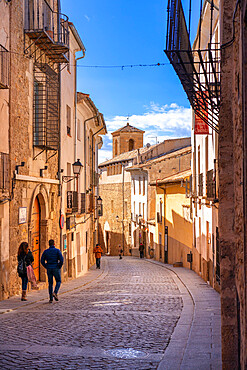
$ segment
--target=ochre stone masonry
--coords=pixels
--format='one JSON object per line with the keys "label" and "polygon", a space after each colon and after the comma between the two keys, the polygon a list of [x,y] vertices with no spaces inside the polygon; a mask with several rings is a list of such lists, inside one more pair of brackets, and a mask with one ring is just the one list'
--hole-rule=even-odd
{"label": "ochre stone masonry", "polygon": [[222,8],[221,17],[221,44],[226,43],[232,39],[233,16],[235,11],[235,36],[233,41],[223,48],[221,64],[221,101],[219,147],[219,222],[221,257],[221,293],[222,315],[222,349],[223,369],[247,369],[247,296],[246,283],[247,279],[246,272],[247,251],[246,244],[246,198],[247,188],[246,165],[246,151],[247,147],[246,136],[246,97],[247,90],[246,67],[246,51],[247,47],[246,28],[246,1],[239,2],[237,8],[235,3],[230,0],[224,0],[220,3]]}

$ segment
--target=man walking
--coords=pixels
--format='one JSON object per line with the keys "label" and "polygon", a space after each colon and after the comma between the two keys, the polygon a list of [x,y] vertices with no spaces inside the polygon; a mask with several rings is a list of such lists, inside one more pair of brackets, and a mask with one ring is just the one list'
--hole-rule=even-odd
{"label": "man walking", "polygon": [[[53,297],[57,302],[58,300],[58,293],[61,283],[61,268],[63,264],[63,257],[61,252],[59,249],[55,248],[55,244],[53,239],[49,240],[49,249],[46,249],[43,253],[41,259],[41,264],[47,269],[47,273],[49,286],[48,290],[49,292],[49,298],[50,296],[49,302],[52,303],[53,301]],[[56,281],[56,285],[53,293],[53,277],[54,277]]]}
{"label": "man walking", "polygon": [[140,258],[144,258],[144,246],[142,242],[139,246]]}
{"label": "man walking", "polygon": [[101,253],[102,255],[103,251],[99,244],[96,244],[96,247],[95,247],[93,252],[95,253],[96,263],[96,268],[100,269]]}

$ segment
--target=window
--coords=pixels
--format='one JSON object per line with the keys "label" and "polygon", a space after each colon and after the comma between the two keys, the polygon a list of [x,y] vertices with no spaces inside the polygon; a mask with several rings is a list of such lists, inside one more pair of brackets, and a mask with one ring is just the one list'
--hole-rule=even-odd
{"label": "window", "polygon": [[133,178],[133,190],[135,196],[135,180]]}
{"label": "window", "polygon": [[114,211],[114,202],[115,201],[111,200],[111,213],[115,212]]}
{"label": "window", "polygon": [[135,150],[134,149],[134,141],[135,140],[131,139],[129,141],[129,151]]}
{"label": "window", "polygon": [[139,215],[142,215],[142,203],[140,201],[139,206]]}
{"label": "window", "polygon": [[145,177],[143,177],[143,195],[145,195]]}
{"label": "window", "polygon": [[143,203],[143,213],[142,214],[144,220],[145,218],[145,203]]}
{"label": "window", "polygon": [[136,212],[135,207],[135,202],[133,202],[133,216],[136,217],[134,216]]}
{"label": "window", "polygon": [[139,177],[139,195],[141,195],[141,177]]}
{"label": "window", "polygon": [[77,140],[81,141],[81,123],[79,119],[77,121]]}
{"label": "window", "polygon": [[72,132],[71,131],[71,108],[67,105],[66,104],[66,109],[67,125],[67,135],[71,136]]}
{"label": "window", "polygon": [[34,111],[34,120],[33,141],[34,145],[45,150],[57,150],[59,146],[59,98],[60,90],[58,73],[56,73],[48,64],[36,63],[34,65]]}

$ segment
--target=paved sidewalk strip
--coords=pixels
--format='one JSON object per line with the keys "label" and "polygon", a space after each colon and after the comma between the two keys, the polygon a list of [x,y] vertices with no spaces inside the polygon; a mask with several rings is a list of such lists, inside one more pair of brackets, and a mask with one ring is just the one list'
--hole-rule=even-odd
{"label": "paved sidewalk strip", "polygon": [[175,274],[177,278],[176,282],[181,292],[184,293],[182,297],[184,305],[182,313],[158,369],[161,370],[194,370],[212,369],[219,370],[222,368],[221,351],[221,319],[220,296],[218,293],[193,271],[179,267],[175,268],[171,265],[167,265],[154,261],[147,260],[171,271]]}

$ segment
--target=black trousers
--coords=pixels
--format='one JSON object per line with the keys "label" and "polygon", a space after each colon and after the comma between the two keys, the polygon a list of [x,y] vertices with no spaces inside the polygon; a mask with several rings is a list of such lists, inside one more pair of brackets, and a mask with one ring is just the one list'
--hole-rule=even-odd
{"label": "black trousers", "polygon": [[96,267],[99,268],[100,268],[100,262],[101,258],[96,258]]}

